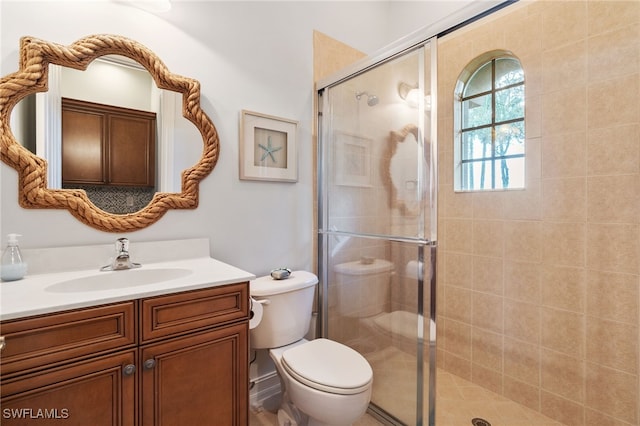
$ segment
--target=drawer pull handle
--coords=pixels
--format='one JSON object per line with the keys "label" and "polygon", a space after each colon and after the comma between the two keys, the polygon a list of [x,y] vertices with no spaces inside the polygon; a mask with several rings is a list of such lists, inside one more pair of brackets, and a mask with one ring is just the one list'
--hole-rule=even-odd
{"label": "drawer pull handle", "polygon": [[4,336],[0,336],[0,351],[4,350],[4,349],[6,346],[5,338]]}
{"label": "drawer pull handle", "polygon": [[156,363],[155,359],[151,358],[152,359],[147,359],[144,363],[144,368],[147,370],[153,369],[155,367]]}
{"label": "drawer pull handle", "polygon": [[129,364],[123,367],[123,374],[126,376],[130,376],[134,374],[136,370],[136,366],[133,364]]}

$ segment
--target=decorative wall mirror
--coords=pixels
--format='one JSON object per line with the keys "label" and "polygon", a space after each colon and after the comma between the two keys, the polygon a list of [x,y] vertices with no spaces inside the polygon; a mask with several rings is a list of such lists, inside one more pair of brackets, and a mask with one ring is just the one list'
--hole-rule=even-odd
{"label": "decorative wall mirror", "polygon": [[[68,46],[48,42],[32,37],[22,37],[20,45],[20,70],[0,79],[0,152],[2,161],[17,170],[19,181],[19,205],[25,208],[45,208],[66,209],[85,224],[107,232],[128,232],[144,228],[158,221],[168,209],[192,209],[198,206],[198,183],[211,172],[217,162],[219,151],[219,139],[214,125],[200,106],[200,86],[197,80],[173,74],[155,54],[140,43],[120,36],[102,34],[85,37]],[[47,160],[33,153],[17,140],[11,127],[11,114],[18,102],[32,94],[49,91],[49,65],[57,65],[83,71],[95,60],[112,55],[118,55],[134,61],[146,69],[159,89],[180,94],[182,98],[182,116],[194,125],[203,141],[202,154],[198,162],[182,171],[181,178],[181,192],[156,192],[148,204],[136,212],[125,214],[110,213],[96,206],[82,189],[51,189],[47,183]]]}
{"label": "decorative wall mirror", "polygon": [[381,168],[389,194],[389,208],[396,208],[405,216],[416,216],[420,210],[420,196],[418,184],[418,171],[416,166],[420,152],[418,144],[418,127],[413,124],[408,124],[399,131],[391,131],[389,137],[388,152],[383,158],[383,163]]}

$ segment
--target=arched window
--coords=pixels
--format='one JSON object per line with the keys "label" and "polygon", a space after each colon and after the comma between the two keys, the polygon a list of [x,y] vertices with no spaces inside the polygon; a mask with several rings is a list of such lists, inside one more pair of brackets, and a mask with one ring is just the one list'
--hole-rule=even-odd
{"label": "arched window", "polygon": [[518,59],[504,52],[492,52],[476,59],[467,67],[460,77],[456,90],[456,145],[454,158],[455,164],[455,189],[460,191],[524,188],[525,176],[525,83],[524,72]]}

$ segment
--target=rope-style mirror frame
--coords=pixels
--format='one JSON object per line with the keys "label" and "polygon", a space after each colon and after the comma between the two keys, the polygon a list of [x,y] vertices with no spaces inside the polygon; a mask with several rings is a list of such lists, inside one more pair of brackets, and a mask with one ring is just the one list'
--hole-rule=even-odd
{"label": "rope-style mirror frame", "polygon": [[[19,205],[25,208],[37,208],[66,209],[79,220],[90,226],[106,232],[127,232],[142,229],[156,222],[170,209],[193,209],[197,207],[199,182],[213,170],[219,155],[219,138],[215,126],[200,106],[200,86],[197,80],[173,74],[153,52],[136,41],[117,35],[100,34],[85,37],[68,46],[48,42],[29,36],[20,39],[20,70],[0,79],[0,157],[2,161],[16,170],[19,178]],[[48,64],[55,64],[84,71],[94,59],[109,54],[117,54],[133,59],[146,68],[159,88],[181,93],[183,101],[182,114],[197,127],[203,138],[203,153],[199,162],[192,167],[183,171],[181,177],[182,193],[170,193],[156,192],[151,202],[140,211],[129,214],[111,214],[96,207],[89,199],[83,189],[48,189],[46,176],[47,162],[34,154],[17,142],[10,128],[10,114],[15,105],[28,94],[48,91]]]}

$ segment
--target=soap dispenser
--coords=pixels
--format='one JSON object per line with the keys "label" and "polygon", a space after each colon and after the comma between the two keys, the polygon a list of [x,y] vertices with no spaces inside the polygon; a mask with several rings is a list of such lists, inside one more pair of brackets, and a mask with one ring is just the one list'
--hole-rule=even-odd
{"label": "soap dispenser", "polygon": [[27,265],[23,260],[18,245],[18,237],[21,235],[15,234],[8,234],[8,241],[7,246],[1,258],[0,271],[0,277],[2,281],[15,281],[23,278],[27,270]]}

